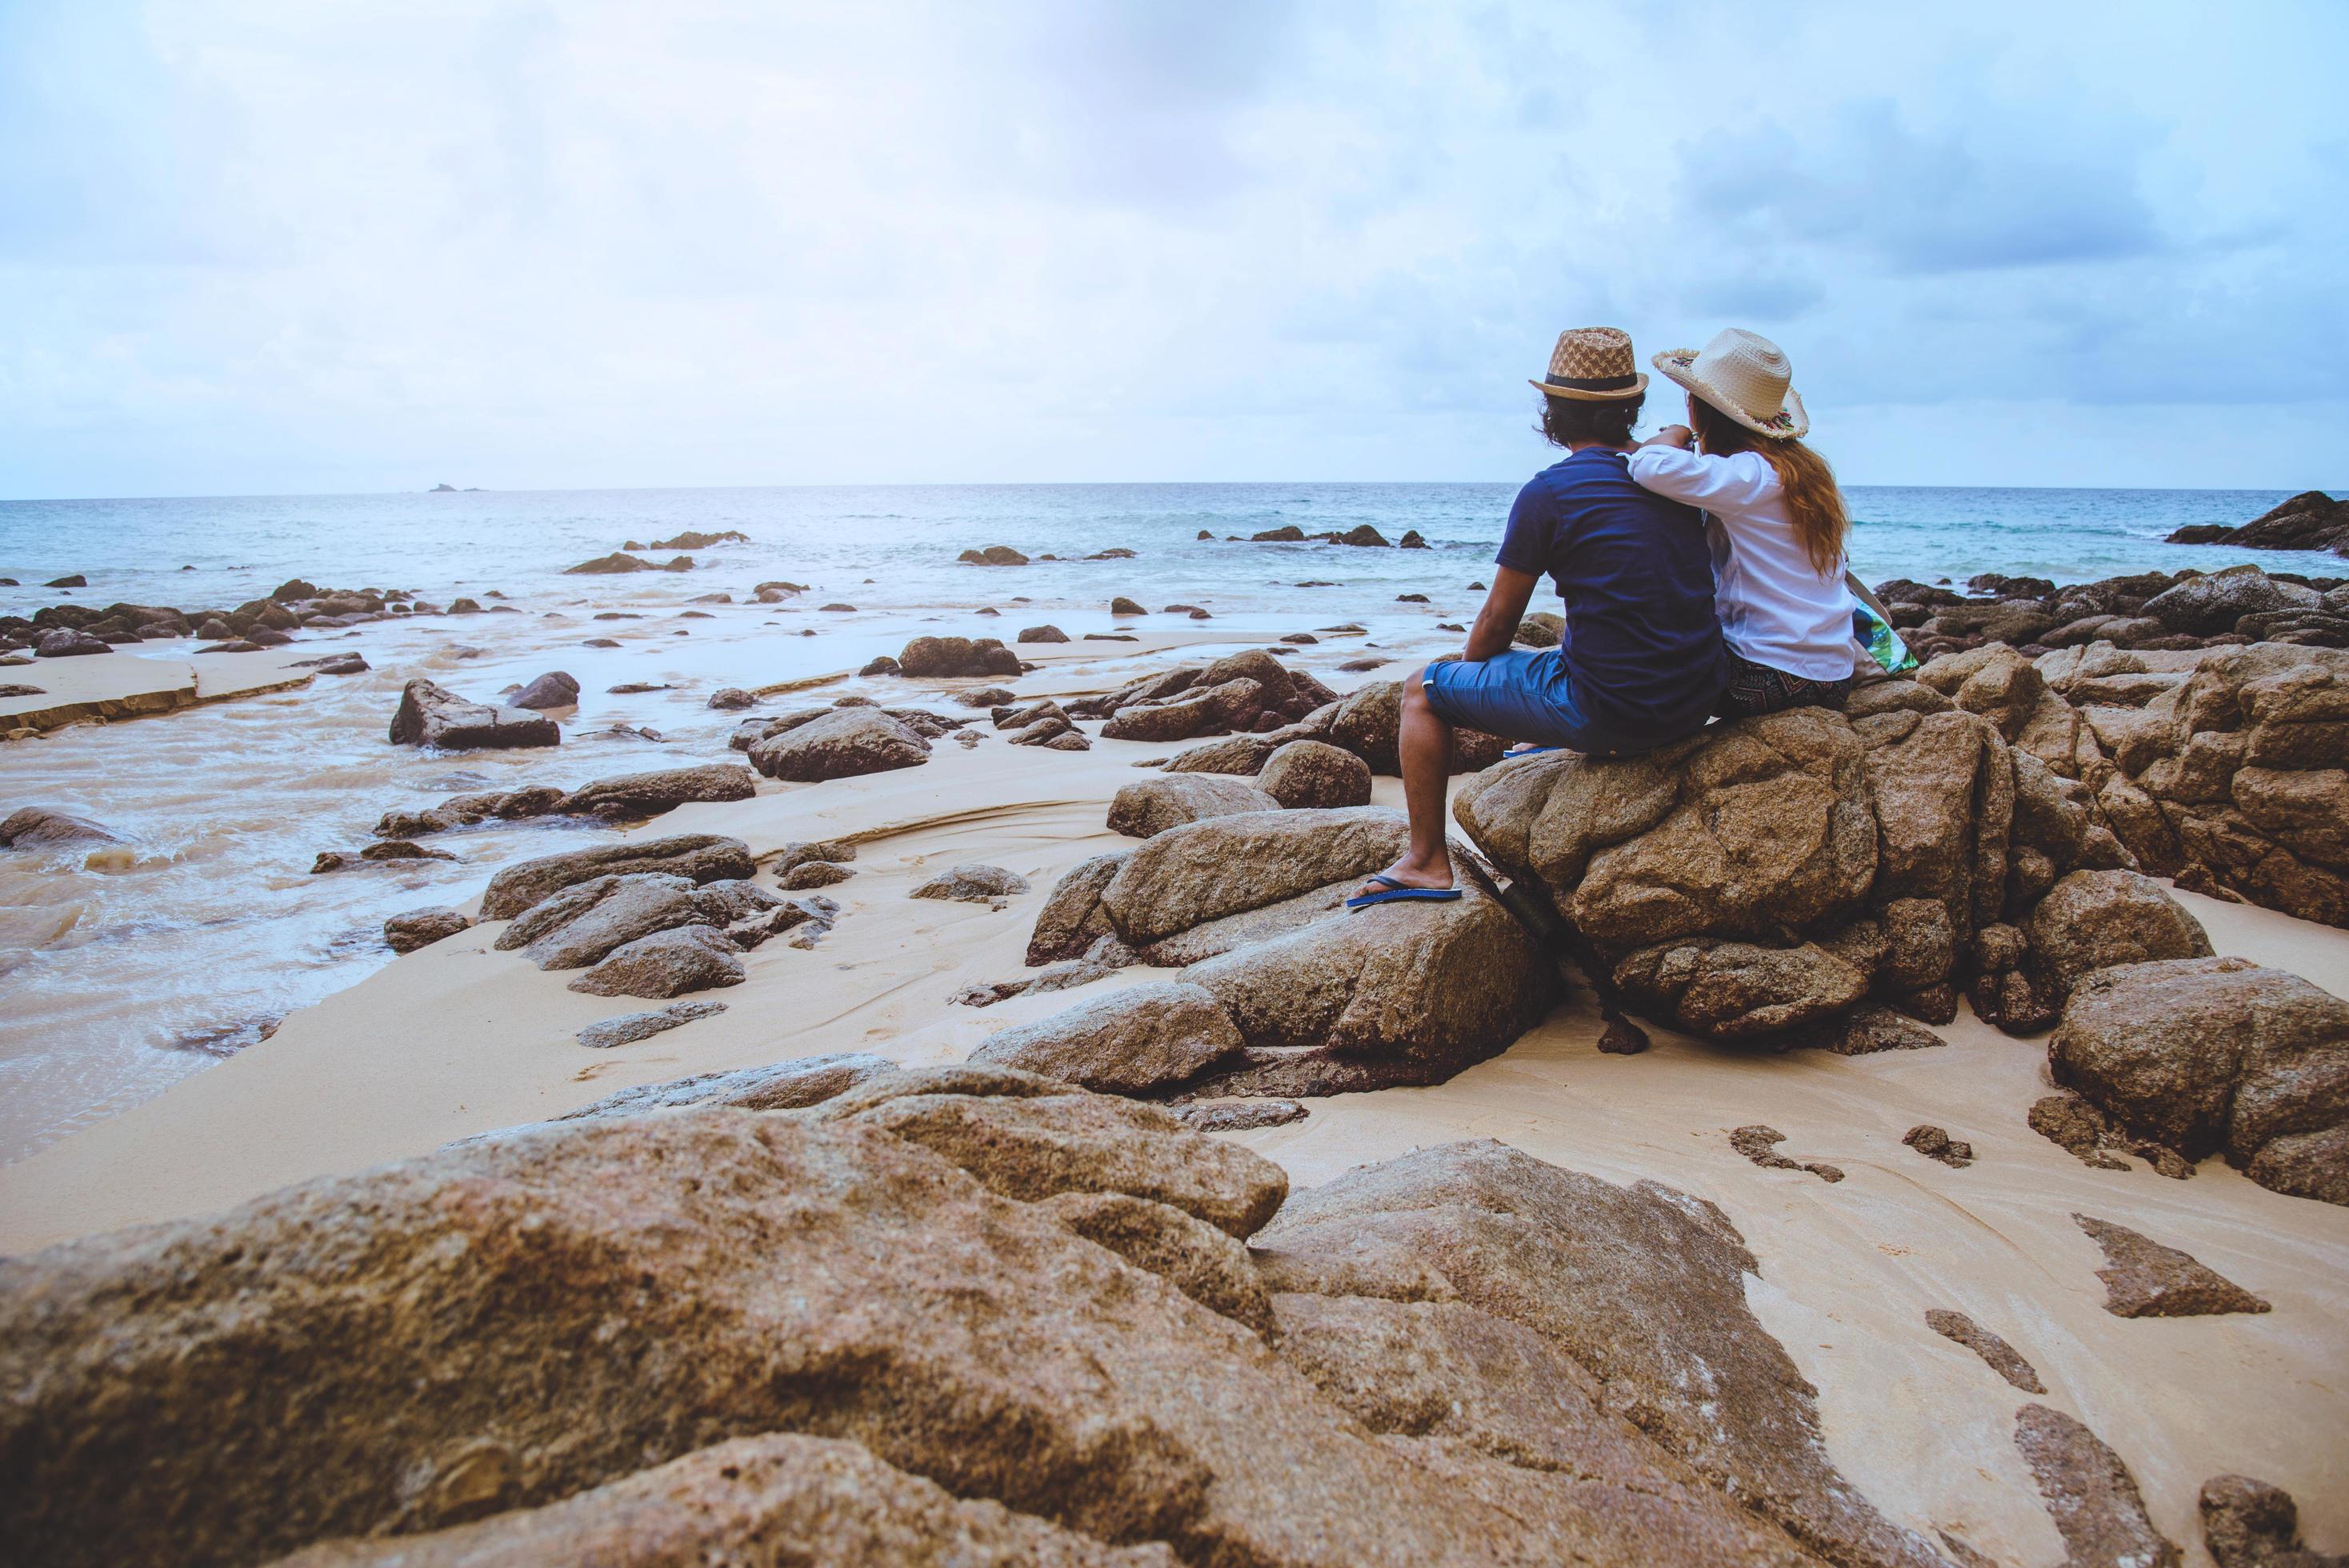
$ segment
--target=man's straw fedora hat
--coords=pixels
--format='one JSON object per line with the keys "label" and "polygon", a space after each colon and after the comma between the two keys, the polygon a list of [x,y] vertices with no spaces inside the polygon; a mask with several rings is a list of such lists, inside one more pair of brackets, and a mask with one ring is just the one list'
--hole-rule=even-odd
{"label": "man's straw fedora hat", "polygon": [[1648,376],[1638,372],[1630,335],[1613,327],[1583,327],[1561,332],[1551,356],[1547,377],[1530,383],[1548,396],[1588,401],[1621,401],[1642,396],[1648,384]]}
{"label": "man's straw fedora hat", "polygon": [[1762,436],[1776,439],[1798,438],[1808,431],[1807,415],[1800,397],[1792,389],[1790,364],[1776,344],[1744,329],[1725,328],[1700,350],[1677,349],[1655,354],[1651,360],[1658,371],[1696,395],[1711,407]]}

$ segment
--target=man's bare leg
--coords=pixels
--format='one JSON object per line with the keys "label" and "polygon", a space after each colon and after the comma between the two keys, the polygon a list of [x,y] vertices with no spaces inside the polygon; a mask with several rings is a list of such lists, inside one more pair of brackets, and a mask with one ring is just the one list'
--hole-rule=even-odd
{"label": "man's bare leg", "polygon": [[[1444,816],[1454,737],[1453,727],[1433,710],[1425,695],[1423,668],[1403,683],[1397,745],[1410,823],[1410,843],[1406,855],[1386,870],[1385,875],[1410,887],[1444,889],[1454,886],[1454,872],[1447,854]],[[1367,893],[1381,891],[1381,883],[1365,882],[1360,892]]]}

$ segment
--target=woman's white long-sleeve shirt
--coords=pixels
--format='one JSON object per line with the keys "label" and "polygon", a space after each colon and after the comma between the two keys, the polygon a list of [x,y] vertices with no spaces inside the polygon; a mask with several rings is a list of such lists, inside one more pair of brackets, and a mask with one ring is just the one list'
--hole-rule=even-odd
{"label": "woman's white long-sleeve shirt", "polygon": [[1761,453],[1746,451],[1718,458],[1661,444],[1639,448],[1629,455],[1630,476],[1644,489],[1705,511],[1716,584],[1716,608],[1728,646],[1741,657],[1807,680],[1837,682],[1854,673],[1852,604],[1840,563],[1824,577],[1814,567],[1785,511],[1784,490],[1774,469]]}

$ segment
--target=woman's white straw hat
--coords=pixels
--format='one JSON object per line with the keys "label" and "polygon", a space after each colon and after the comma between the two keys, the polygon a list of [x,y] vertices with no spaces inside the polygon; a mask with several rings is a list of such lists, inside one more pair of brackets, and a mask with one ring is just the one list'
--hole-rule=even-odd
{"label": "woman's white straw hat", "polygon": [[1808,431],[1807,415],[1800,397],[1791,387],[1791,364],[1777,345],[1752,332],[1726,327],[1700,350],[1677,349],[1655,354],[1651,360],[1660,373],[1691,391],[1711,407],[1762,436],[1776,439],[1798,438]]}
{"label": "woman's white straw hat", "polygon": [[1638,372],[1630,337],[1620,329],[1602,326],[1568,329],[1559,335],[1545,377],[1530,383],[1549,397],[1592,401],[1624,401],[1642,396],[1648,384],[1647,376]]}

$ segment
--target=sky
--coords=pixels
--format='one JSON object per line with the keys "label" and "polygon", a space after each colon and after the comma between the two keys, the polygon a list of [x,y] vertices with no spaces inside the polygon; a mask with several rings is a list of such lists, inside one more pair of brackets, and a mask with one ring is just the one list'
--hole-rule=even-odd
{"label": "sky", "polygon": [[[664,5],[416,0],[0,0],[0,498],[880,482],[1516,480],[1545,462],[1530,387],[1561,327],[1620,325],[1646,356],[1743,325],[1785,347],[1822,450],[1849,483],[2349,488],[2348,5],[2338,1],[1925,5],[1281,0],[665,0]],[[1650,392],[1648,427],[1682,417],[1670,387]]]}

